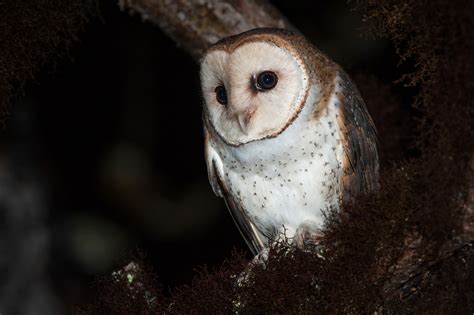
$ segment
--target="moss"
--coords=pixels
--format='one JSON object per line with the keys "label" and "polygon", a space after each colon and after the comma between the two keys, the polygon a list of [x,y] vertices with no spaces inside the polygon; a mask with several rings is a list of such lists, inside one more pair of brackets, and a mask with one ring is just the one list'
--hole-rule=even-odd
{"label": "moss", "polygon": [[0,45],[1,49],[0,60],[0,117],[3,122],[6,117],[12,98],[20,93],[27,82],[33,80],[38,71],[46,64],[52,64],[59,58],[66,56],[68,50],[78,39],[78,34],[85,24],[90,16],[97,14],[96,0],[82,0],[68,1],[54,0],[48,1],[44,0],[26,1],[0,1],[0,8],[1,15],[0,22]]}

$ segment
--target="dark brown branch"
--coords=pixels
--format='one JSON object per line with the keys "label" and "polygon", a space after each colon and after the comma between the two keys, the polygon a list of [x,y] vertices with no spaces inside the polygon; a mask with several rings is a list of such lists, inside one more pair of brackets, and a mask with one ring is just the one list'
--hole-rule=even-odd
{"label": "dark brown branch", "polygon": [[200,57],[206,48],[220,39],[232,35],[257,27],[274,27],[294,29],[279,11],[265,0],[251,0],[245,1],[227,0],[119,0],[120,9],[140,14],[143,20],[152,22],[157,25],[196,59]]}
{"label": "dark brown branch", "polygon": [[417,309],[418,302],[428,296],[435,302],[436,297],[442,298],[447,295],[458,294],[454,290],[451,292],[446,292],[446,288],[458,286],[457,290],[463,290],[462,286],[471,282],[473,275],[473,267],[472,262],[474,258],[474,242],[471,241],[453,250],[443,257],[425,266],[416,266],[412,272],[406,272],[402,280],[393,279],[392,283],[388,286],[383,294],[384,298],[384,306],[379,307],[383,312],[391,314],[397,314],[410,312],[417,313],[428,310]]}

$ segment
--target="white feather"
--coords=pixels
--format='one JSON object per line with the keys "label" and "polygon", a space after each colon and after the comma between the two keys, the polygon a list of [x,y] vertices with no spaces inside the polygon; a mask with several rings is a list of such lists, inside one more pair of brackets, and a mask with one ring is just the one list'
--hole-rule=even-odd
{"label": "white feather", "polygon": [[263,235],[270,237],[277,237],[279,233],[286,232],[287,237],[293,237],[298,227],[309,223],[316,228],[322,228],[324,223],[323,213],[330,208],[337,208],[339,203],[339,182],[342,171],[341,165],[343,150],[338,132],[334,133],[337,111],[335,96],[332,97],[328,106],[319,120],[312,119],[314,104],[318,97],[318,88],[313,88],[301,113],[291,125],[276,137],[253,142],[236,147],[226,145],[219,137],[209,143],[215,148],[214,158],[218,160],[220,174],[232,195],[245,210],[248,216]]}

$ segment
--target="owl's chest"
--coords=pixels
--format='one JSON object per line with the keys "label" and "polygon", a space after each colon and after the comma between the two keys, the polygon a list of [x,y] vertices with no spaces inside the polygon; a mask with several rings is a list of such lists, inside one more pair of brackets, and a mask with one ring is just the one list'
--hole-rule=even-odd
{"label": "owl's chest", "polygon": [[278,143],[267,142],[264,146],[255,144],[236,154],[224,154],[222,159],[224,171],[224,179],[234,200],[241,205],[247,215],[260,231],[266,235],[274,235],[283,231],[283,225],[288,237],[292,236],[299,225],[306,221],[310,221],[319,225],[323,225],[323,212],[329,208],[337,205],[339,198],[339,178],[342,173],[340,159],[342,148],[337,137],[331,129],[320,125],[319,128],[308,128],[291,137],[278,139]]}

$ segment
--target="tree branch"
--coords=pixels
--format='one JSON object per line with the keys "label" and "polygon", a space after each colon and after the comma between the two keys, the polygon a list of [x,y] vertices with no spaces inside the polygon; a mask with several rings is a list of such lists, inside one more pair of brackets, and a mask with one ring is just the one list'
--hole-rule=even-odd
{"label": "tree branch", "polygon": [[207,47],[222,38],[259,27],[273,27],[295,29],[277,9],[264,0],[249,0],[245,1],[227,0],[119,0],[119,5],[122,10],[140,14],[144,21],[149,21],[158,26],[167,34],[195,58],[199,59]]}
{"label": "tree branch", "polygon": [[455,291],[451,292],[446,292],[446,288],[453,288],[460,284],[462,290],[462,285],[471,282],[467,279],[472,278],[473,267],[472,262],[474,258],[474,242],[471,241],[453,250],[443,257],[424,266],[415,266],[411,272],[406,271],[401,278],[395,277],[383,292],[384,301],[384,305],[379,308],[383,313],[396,314],[405,313],[409,310],[414,313],[418,313],[423,310],[417,309],[420,300],[426,299],[427,296],[434,300],[438,297],[449,294],[457,294]]}

